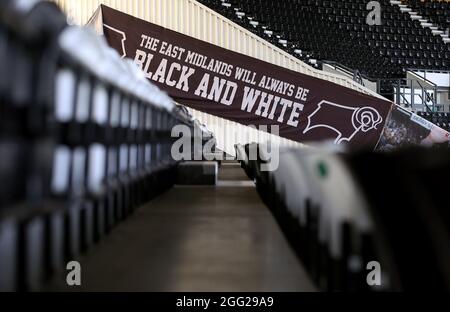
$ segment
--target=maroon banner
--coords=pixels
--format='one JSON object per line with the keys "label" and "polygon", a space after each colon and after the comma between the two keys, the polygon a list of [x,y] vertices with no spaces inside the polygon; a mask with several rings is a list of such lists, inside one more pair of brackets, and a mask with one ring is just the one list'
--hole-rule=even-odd
{"label": "maroon banner", "polygon": [[136,18],[102,5],[103,30],[108,43],[122,55],[134,60],[145,73],[147,78],[166,92],[177,102],[197,110],[246,125],[279,125],[279,136],[300,142],[331,140],[338,144],[347,143],[352,147],[374,148],[378,142],[392,103],[353,90],[330,82],[293,71],[207,43]]}

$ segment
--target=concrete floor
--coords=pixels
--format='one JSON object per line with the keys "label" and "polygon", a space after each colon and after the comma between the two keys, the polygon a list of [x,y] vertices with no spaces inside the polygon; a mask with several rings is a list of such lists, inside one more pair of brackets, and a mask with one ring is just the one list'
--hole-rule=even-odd
{"label": "concrete floor", "polygon": [[253,185],[249,182],[242,169],[235,164],[223,164],[219,172],[219,185],[215,187],[201,186],[177,186],[138,210],[135,214],[116,228],[89,253],[80,260],[82,271],[82,286],[76,288],[64,286],[66,280],[64,276],[52,283],[51,290],[102,291],[314,291],[313,286],[302,267],[287,243],[271,214],[261,201]]}

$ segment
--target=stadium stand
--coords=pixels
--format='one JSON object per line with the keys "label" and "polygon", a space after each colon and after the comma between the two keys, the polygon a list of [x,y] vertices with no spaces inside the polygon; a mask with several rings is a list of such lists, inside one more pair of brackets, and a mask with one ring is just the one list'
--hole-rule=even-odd
{"label": "stadium stand", "polygon": [[392,4],[387,0],[381,1],[383,26],[370,26],[366,24],[367,10],[365,1],[352,0],[346,1],[330,1],[318,0],[298,1],[294,0],[273,2],[274,1],[254,0],[244,2],[236,1],[205,0],[201,2],[264,38],[272,43],[303,59],[337,62],[353,70],[359,70],[363,76],[373,79],[404,78],[406,68],[446,70],[450,65],[450,45],[444,43],[440,36],[434,36],[430,29],[422,27],[419,21],[411,19],[408,13],[402,12],[398,6]]}
{"label": "stadium stand", "polygon": [[[161,200],[150,202],[176,185],[179,161],[173,159],[171,153],[174,141],[171,132],[175,125],[186,125],[191,131],[192,154],[202,153],[204,145],[212,142],[215,151],[215,135],[184,106],[179,105],[147,80],[131,60],[124,60],[91,29],[68,25],[64,14],[51,1],[31,2],[23,6],[12,0],[2,0],[0,4],[0,207],[0,291],[40,291],[64,270],[66,263],[85,255],[120,223],[128,218],[128,228],[86,267],[92,284],[83,284],[84,290],[134,290],[134,283],[146,290],[186,289],[193,290],[279,290],[294,289],[361,292],[450,289],[450,217],[445,189],[450,171],[448,144],[431,148],[392,145],[392,150],[348,152],[344,146],[325,144],[279,148],[279,166],[273,171],[264,170],[272,161],[267,145],[256,143],[234,145],[237,158],[220,165],[222,187],[210,187],[217,182],[217,164],[196,162],[198,175],[214,180],[206,187],[184,185]],[[382,90],[391,91],[391,82],[406,77],[406,70],[411,68],[447,71],[450,65],[450,46],[440,34],[448,28],[449,1],[404,1],[407,5],[440,27],[440,33],[428,28],[392,1],[382,0],[383,26],[366,25],[366,0],[296,0],[200,0],[206,5],[266,40],[318,69],[326,62],[335,62],[370,79],[385,80]],[[443,129],[450,130],[450,113],[425,110],[416,114]],[[421,135],[404,145],[417,144],[437,129],[415,118]],[[300,262],[291,260],[283,238],[264,213],[273,215]],[[370,283],[366,273],[372,266],[382,266],[382,285]],[[393,126],[388,139],[399,140],[407,128],[402,124]],[[151,208],[132,221],[129,217],[147,203]],[[57,290],[67,290],[66,280],[60,278]],[[407,122],[413,123],[411,114],[400,113]],[[313,288],[303,274],[303,266],[313,282]],[[95,269],[106,268],[107,274],[96,274]],[[192,171],[184,171],[184,179],[189,180]],[[123,261],[109,261],[112,253]],[[245,268],[256,268],[248,275],[243,274]],[[193,143],[201,139],[200,152]]]}
{"label": "stadium stand", "polygon": [[439,28],[440,30],[448,33],[450,25],[450,1],[445,0],[443,1],[434,1],[412,0],[401,1],[406,4],[422,16],[427,18],[431,22]]}

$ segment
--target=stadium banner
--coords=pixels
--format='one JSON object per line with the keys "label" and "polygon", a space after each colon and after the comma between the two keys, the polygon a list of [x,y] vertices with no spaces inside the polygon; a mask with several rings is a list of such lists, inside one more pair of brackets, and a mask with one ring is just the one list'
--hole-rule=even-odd
{"label": "stadium banner", "polygon": [[[103,5],[102,4],[96,17],[102,19],[103,33],[108,43],[123,57],[131,58],[143,71],[147,79],[165,91],[177,102],[200,111],[246,125],[258,126],[265,125],[279,125],[279,136],[302,143],[311,141],[332,140],[337,144],[346,143],[351,147],[374,149],[378,142],[393,104],[387,101],[367,95],[331,82],[293,71],[238,53],[205,42],[142,20]],[[91,24],[99,24],[97,20]]]}
{"label": "stadium banner", "polygon": [[411,145],[419,145],[428,146],[442,144],[448,146],[450,138],[450,133],[419,116],[395,104],[384,128],[380,141],[376,148],[377,151],[390,151],[399,148]]}

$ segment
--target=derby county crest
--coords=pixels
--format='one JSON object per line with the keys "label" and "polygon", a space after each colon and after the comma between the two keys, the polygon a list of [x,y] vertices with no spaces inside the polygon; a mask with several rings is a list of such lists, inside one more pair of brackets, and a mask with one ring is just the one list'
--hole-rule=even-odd
{"label": "derby county crest", "polygon": [[[365,133],[377,129],[377,126],[382,123],[383,119],[377,110],[371,107],[350,107],[327,101],[321,101],[318,105],[317,109],[312,112],[308,117],[308,122],[307,126],[303,132],[305,134],[316,129],[325,128],[332,130],[336,133],[335,144],[340,144],[343,142],[350,142],[358,133],[363,132]],[[347,125],[343,126],[343,120],[344,120]]]}

